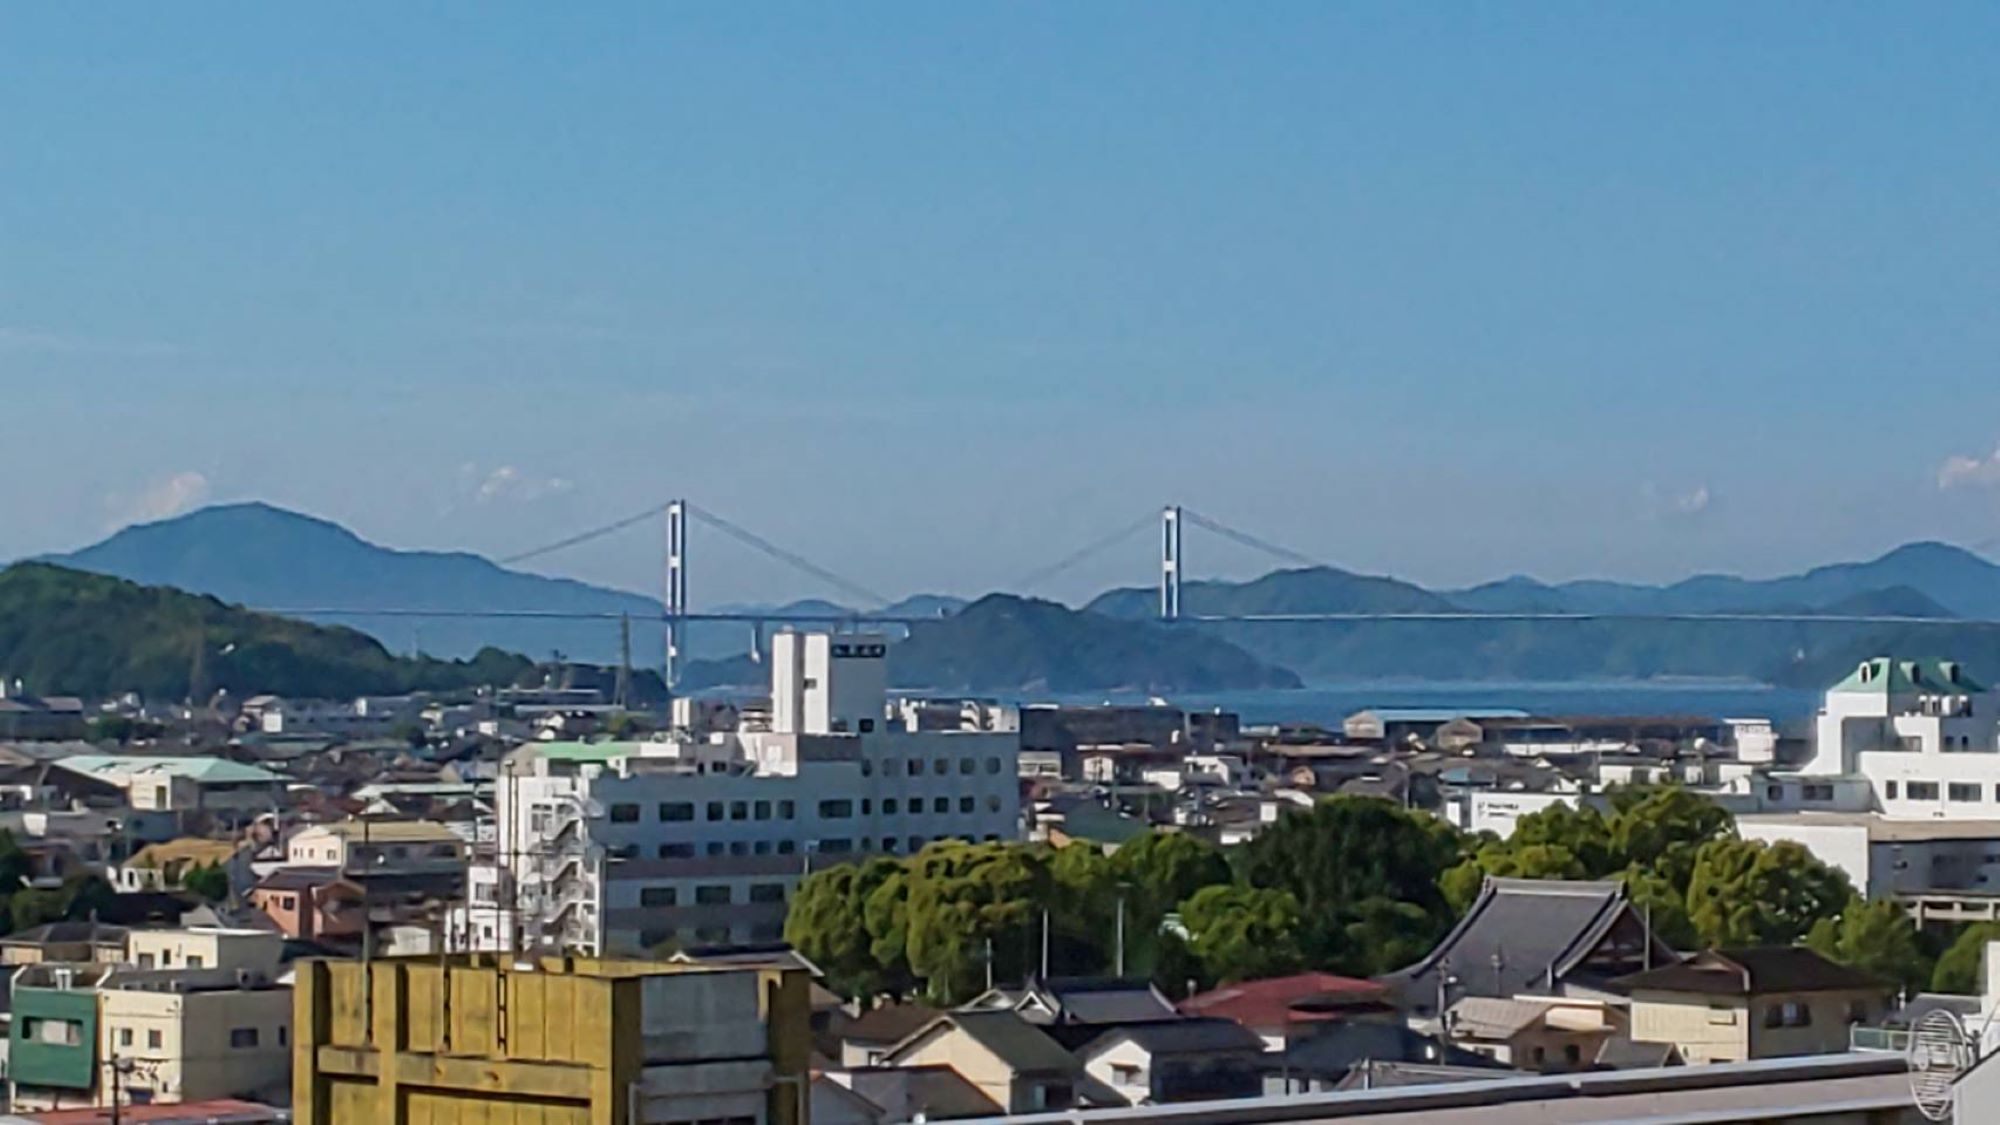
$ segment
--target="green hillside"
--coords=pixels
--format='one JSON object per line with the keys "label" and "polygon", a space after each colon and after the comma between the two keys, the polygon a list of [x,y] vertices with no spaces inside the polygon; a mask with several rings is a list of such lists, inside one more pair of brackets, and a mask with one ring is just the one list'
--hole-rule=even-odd
{"label": "green hillside", "polygon": [[397,658],[371,637],[350,629],[315,625],[253,612],[208,597],[37,563],[20,563],[0,571],[0,674],[23,681],[31,692],[95,697],[133,690],[154,698],[185,698],[199,662],[205,689],[331,697],[422,690],[447,690],[483,684],[512,682],[531,667],[526,659],[488,648],[469,661]]}

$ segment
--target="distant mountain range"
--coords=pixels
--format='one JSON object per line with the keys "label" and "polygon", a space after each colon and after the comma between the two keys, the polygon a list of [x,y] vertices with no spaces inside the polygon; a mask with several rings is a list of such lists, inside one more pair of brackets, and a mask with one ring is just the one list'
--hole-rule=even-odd
{"label": "distant mountain range", "polygon": [[[971,604],[935,594],[905,600],[893,612],[940,620],[918,624],[893,661],[897,681],[914,686],[1095,691],[1120,686],[1189,690],[1278,686],[1298,675],[1309,681],[1385,677],[1563,679],[1676,676],[1737,676],[1776,682],[1817,683],[1856,658],[1877,651],[1959,655],[2000,678],[2000,629],[1975,625],[1675,621],[1654,620],[1278,623],[1153,627],[1158,592],[1149,587],[1109,590],[1078,612],[1047,602],[993,596]],[[643,595],[506,569],[474,554],[390,550],[367,542],[335,524],[259,503],[209,508],[174,519],[125,529],[100,544],[49,561],[254,606],[309,610],[384,606],[444,611],[541,610],[633,616],[635,661],[657,663],[659,603]],[[1548,584],[1520,576],[1462,589],[1433,590],[1397,579],[1323,568],[1278,571],[1247,582],[1191,582],[1182,593],[1189,614],[1269,614],[1357,612],[1639,614],[1733,613],[2000,619],[2000,567],[1958,547],[1916,542],[1866,562],[1837,564],[1771,580],[1705,575],[1662,586],[1603,581]],[[466,657],[487,644],[541,658],[554,651],[597,663],[617,659],[616,622],[320,615],[379,637],[390,649]],[[708,664],[694,675],[728,683],[761,672],[749,658],[750,629],[719,624],[695,627],[685,651]],[[744,610],[820,614],[853,612],[832,602],[813,601]]]}
{"label": "distant mountain range", "polygon": [[0,675],[21,680],[31,692],[99,697],[133,690],[154,699],[179,699],[224,688],[240,697],[257,692],[338,697],[513,683],[533,670],[528,661],[490,648],[468,662],[402,658],[391,655],[374,639],[360,632],[253,613],[210,598],[32,562],[0,569]]}

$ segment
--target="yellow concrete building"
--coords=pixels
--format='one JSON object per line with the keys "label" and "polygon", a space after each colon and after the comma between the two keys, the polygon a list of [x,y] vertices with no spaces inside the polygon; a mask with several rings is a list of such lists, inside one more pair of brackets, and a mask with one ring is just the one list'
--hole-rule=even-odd
{"label": "yellow concrete building", "polygon": [[1851,1025],[1877,1022],[1888,1009],[1893,987],[1886,982],[1832,962],[1804,947],[1756,947],[1701,952],[1683,962],[1624,977],[1612,985],[1630,996],[1630,1036],[1633,1042],[1672,1045],[1689,1064],[1720,1063],[1844,1052],[1848,1049]]}
{"label": "yellow concrete building", "polygon": [[302,962],[295,979],[294,1114],[297,1125],[362,1125],[532,1123],[536,1125],[808,1125],[809,974],[787,969],[726,969],[664,962],[475,954],[452,957]]}

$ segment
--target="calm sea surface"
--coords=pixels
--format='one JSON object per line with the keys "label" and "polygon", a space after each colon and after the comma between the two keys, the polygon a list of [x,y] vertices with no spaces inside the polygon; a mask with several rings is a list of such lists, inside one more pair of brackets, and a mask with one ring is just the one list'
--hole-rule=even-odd
{"label": "calm sea surface", "polygon": [[[1167,701],[1189,709],[1221,708],[1239,713],[1245,723],[1304,722],[1335,728],[1348,715],[1363,709],[1394,707],[1449,708],[1513,708],[1537,715],[1689,715],[1721,718],[1758,717],[1795,725],[1813,714],[1821,697],[1817,691],[1738,681],[1682,680],[1579,682],[1405,681],[1356,681],[1309,685],[1302,689],[1174,695]],[[1147,696],[1137,693],[1087,696],[1059,696],[1049,699],[1024,698],[1022,702],[1104,703],[1145,703]]]}

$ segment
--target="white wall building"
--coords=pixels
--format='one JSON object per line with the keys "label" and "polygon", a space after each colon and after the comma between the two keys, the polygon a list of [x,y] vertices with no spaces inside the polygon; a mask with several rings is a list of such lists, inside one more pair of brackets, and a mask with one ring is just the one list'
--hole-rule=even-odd
{"label": "white wall building", "polygon": [[1876,807],[1889,816],[1912,818],[1990,818],[2000,814],[2000,696],[1979,683],[1957,662],[1908,660],[1880,657],[1862,662],[1851,675],[1829,689],[1817,719],[1815,754],[1804,772],[1815,775],[1860,776],[1868,781]]}
{"label": "white wall building", "polygon": [[786,900],[804,872],[870,854],[907,855],[938,839],[1011,840],[1019,835],[1018,733],[1010,731],[910,731],[888,720],[885,641],[878,636],[780,633],[773,638],[771,730],[715,733],[703,740],[532,744],[516,752],[496,787],[499,862],[471,871],[467,905],[452,917],[450,938],[460,949],[553,946],[593,952],[632,952],[673,940],[683,945],[770,940],[781,936]]}

